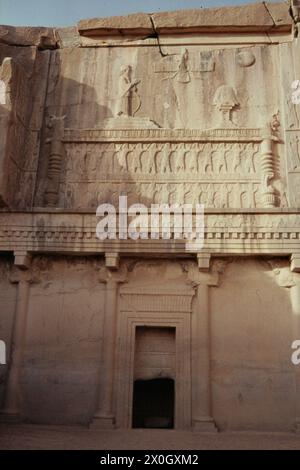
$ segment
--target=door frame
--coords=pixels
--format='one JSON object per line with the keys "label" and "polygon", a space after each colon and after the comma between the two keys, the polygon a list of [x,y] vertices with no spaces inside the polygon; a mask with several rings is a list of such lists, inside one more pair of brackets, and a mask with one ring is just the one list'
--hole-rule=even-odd
{"label": "door frame", "polygon": [[125,287],[120,292],[117,333],[116,370],[114,393],[114,406],[116,414],[116,428],[132,429],[133,394],[134,380],[135,349],[136,327],[175,328],[175,358],[176,363],[175,382],[175,396],[174,429],[188,430],[192,427],[191,417],[191,321],[193,290],[156,292],[142,291],[133,291]]}

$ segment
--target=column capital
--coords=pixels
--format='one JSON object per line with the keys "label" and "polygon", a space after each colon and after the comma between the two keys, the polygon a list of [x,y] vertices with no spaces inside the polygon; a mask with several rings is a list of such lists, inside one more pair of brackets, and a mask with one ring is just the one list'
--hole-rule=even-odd
{"label": "column capital", "polygon": [[99,270],[98,278],[99,282],[104,284],[113,283],[119,284],[128,282],[127,281],[128,275],[128,270],[126,264],[121,264],[123,265],[116,270],[112,270],[103,265]]}
{"label": "column capital", "polygon": [[190,284],[195,288],[201,285],[205,285],[209,287],[218,287],[220,284],[221,276],[224,272],[227,264],[229,261],[222,259],[217,259],[210,265],[209,269],[199,269],[195,263],[188,263],[185,267],[187,272],[188,282]]}
{"label": "column capital", "polygon": [[198,253],[197,256],[198,265],[199,271],[206,272],[207,272],[210,270],[211,258],[211,254],[203,253]]}
{"label": "column capital", "polygon": [[279,287],[288,288],[294,287],[296,285],[295,280],[295,276],[292,271],[290,266],[287,260],[277,259],[275,258],[270,260],[269,259],[268,263],[273,271],[274,275],[275,275],[275,279]]}
{"label": "column capital", "polygon": [[19,268],[25,270],[29,269],[31,265],[32,257],[27,251],[21,251],[17,250],[19,251],[14,251],[14,265]]}
{"label": "column capital", "polygon": [[19,267],[15,266],[14,266],[11,271],[9,277],[9,281],[13,284],[18,284],[24,282],[30,284],[35,284],[39,283],[39,279],[36,273],[31,270],[25,270]]}
{"label": "column capital", "polygon": [[291,271],[294,273],[300,273],[300,254],[293,254],[290,261],[291,263]]}
{"label": "column capital", "polygon": [[120,257],[119,253],[106,253],[105,256],[105,261],[107,269],[116,270],[119,268],[120,264]]}

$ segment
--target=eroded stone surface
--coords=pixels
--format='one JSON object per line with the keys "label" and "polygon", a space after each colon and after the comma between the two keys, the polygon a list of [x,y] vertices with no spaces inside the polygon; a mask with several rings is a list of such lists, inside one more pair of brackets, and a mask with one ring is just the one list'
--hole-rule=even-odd
{"label": "eroded stone surface", "polygon": [[[94,428],[131,428],[134,380],[149,378],[175,380],[175,429],[211,432],[222,430],[297,431],[300,427],[300,370],[291,364],[291,343],[300,337],[300,243],[300,75],[296,17],[292,21],[287,4],[260,3],[246,6],[85,20],[76,27],[55,29],[0,27],[0,340],[6,340],[10,367],[0,368],[1,419],[25,419],[39,423],[66,424],[92,424]],[[100,203],[112,203],[118,210],[119,196],[127,194],[130,204],[205,204],[204,248],[191,253],[182,239],[98,240],[96,209]],[[152,416],[152,422],[172,422],[172,417]]]}
{"label": "eroded stone surface", "polygon": [[5,25],[0,25],[0,44],[5,44],[19,46],[35,46],[41,49],[54,49],[56,46],[56,41],[53,28],[37,27],[16,27]]}
{"label": "eroded stone surface", "polygon": [[139,33],[150,33],[153,29],[150,17],[149,15],[142,13],[139,13],[126,16],[119,16],[107,18],[98,18],[83,20],[78,23],[78,29],[81,34],[89,35],[90,34],[120,34],[125,31],[130,34]]}
{"label": "eroded stone surface", "polygon": [[275,28],[288,30],[292,24],[292,19],[287,4],[283,3],[274,4],[266,2],[266,4],[260,3],[231,7],[207,9],[194,9],[180,10],[173,12],[166,12],[150,14],[137,14],[120,17],[104,18],[97,18],[81,21],[77,24],[79,32],[84,35],[92,35],[121,34],[126,32],[129,34],[136,32],[143,33],[150,33],[154,28],[156,32],[160,33],[175,32],[179,27],[182,31],[196,32],[213,30],[220,31],[226,30],[265,31]]}

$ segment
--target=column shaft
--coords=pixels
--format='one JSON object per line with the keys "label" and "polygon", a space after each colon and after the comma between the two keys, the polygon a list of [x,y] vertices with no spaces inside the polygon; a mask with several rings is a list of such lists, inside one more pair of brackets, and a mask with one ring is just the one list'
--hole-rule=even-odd
{"label": "column shaft", "polygon": [[29,293],[30,285],[27,280],[20,280],[18,284],[17,302],[16,307],[13,331],[12,345],[11,350],[11,362],[8,375],[8,380],[6,389],[4,409],[1,413],[5,414],[9,419],[9,415],[13,419],[18,419],[21,413],[20,380],[21,375],[25,341]]}
{"label": "column shaft", "polygon": [[106,287],[105,314],[103,336],[102,363],[102,372],[101,385],[98,400],[98,408],[95,417],[94,423],[102,427],[106,427],[110,428],[114,426],[113,405],[113,388],[114,382],[116,334],[117,310],[117,304],[118,284],[116,281],[108,280]]}
{"label": "column shaft", "polygon": [[[300,339],[300,285],[297,285],[291,288],[292,317],[293,325],[292,324],[293,330],[293,342]],[[296,366],[293,366],[295,369],[296,397],[295,416],[295,424],[297,432],[300,432],[300,365]]]}
{"label": "column shaft", "polygon": [[217,431],[211,415],[211,387],[210,358],[210,350],[211,346],[210,337],[211,333],[209,311],[209,286],[205,284],[200,284],[197,289],[197,311],[194,315],[193,334],[194,343],[193,348],[194,349],[193,356],[193,387],[194,391],[193,408],[193,426],[195,430],[204,431]]}

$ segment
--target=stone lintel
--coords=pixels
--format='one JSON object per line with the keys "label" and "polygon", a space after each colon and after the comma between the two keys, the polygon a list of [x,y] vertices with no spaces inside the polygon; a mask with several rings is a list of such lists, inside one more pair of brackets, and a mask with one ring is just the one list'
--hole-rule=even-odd
{"label": "stone lintel", "polygon": [[187,9],[170,12],[164,12],[151,14],[141,13],[124,16],[118,16],[107,18],[95,18],[79,21],[78,26],[79,34],[83,36],[105,36],[110,35],[114,36],[158,33],[161,34],[185,33],[248,32],[264,32],[272,30],[281,31],[291,31],[293,23],[289,10],[289,6],[286,2],[278,3],[261,2],[232,7],[225,7],[202,9]]}

